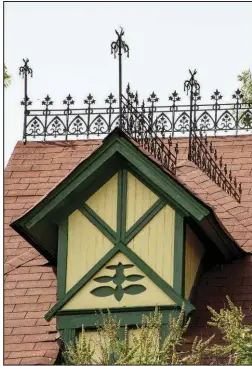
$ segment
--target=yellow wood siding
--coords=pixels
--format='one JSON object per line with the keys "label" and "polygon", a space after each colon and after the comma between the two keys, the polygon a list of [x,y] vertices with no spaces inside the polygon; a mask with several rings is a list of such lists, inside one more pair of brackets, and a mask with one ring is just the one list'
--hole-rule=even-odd
{"label": "yellow wood siding", "polygon": [[173,285],[174,259],[174,246],[175,212],[172,208],[166,205],[134,238],[129,244],[129,247],[143,260],[167,282],[172,286]]}
{"label": "yellow wood siding", "polygon": [[[139,328],[136,328],[132,329],[128,329],[128,345],[131,349],[134,346],[135,342],[134,343],[134,338],[136,338],[139,340],[140,335],[141,331],[141,329]],[[159,340],[159,333],[160,332],[152,330],[152,335],[153,343],[152,341],[153,351],[157,349],[157,347]]]}
{"label": "yellow wood siding", "polygon": [[[91,348],[91,350],[94,350],[94,354],[93,357],[97,364],[100,364],[100,362],[99,362],[102,358],[102,352],[100,346],[99,346],[102,341],[102,344],[104,344],[104,341],[97,331],[98,330],[91,330],[93,331],[87,330],[85,330],[85,334],[87,342],[90,342]],[[79,340],[81,337],[81,330],[79,333]]]}
{"label": "yellow wood siding", "polygon": [[68,246],[67,265],[66,288],[66,292],[74,285],[114,246],[80,211],[77,210],[71,214],[68,219]]}
{"label": "yellow wood siding", "polygon": [[128,172],[127,187],[127,204],[126,227],[126,231],[157,201],[158,197],[150,190],[136,178]]}
{"label": "yellow wood siding", "polygon": [[86,201],[86,204],[110,226],[114,231],[116,230],[117,208],[117,194],[118,174],[116,174],[107,182],[96,192]]}
{"label": "yellow wood siding", "polygon": [[[92,280],[100,276],[113,276],[114,272],[105,268],[108,265],[117,265],[120,261],[124,264],[133,264],[123,253],[118,253],[109,261],[105,267],[104,267],[64,306],[64,310],[77,309],[111,308],[120,307],[146,306],[167,305],[171,305],[175,303],[158,287],[136,266],[125,270],[125,275],[138,274],[145,277],[136,283],[146,287],[146,291],[136,295],[132,295],[124,294],[123,298],[118,302],[113,295],[105,297],[98,297],[91,294],[90,292],[101,285],[108,285],[114,288],[117,286],[112,282],[105,284],[100,284]],[[123,287],[124,287],[134,284],[127,280],[123,282]]]}
{"label": "yellow wood siding", "polygon": [[204,254],[204,248],[202,244],[194,233],[188,225],[186,227],[186,239],[185,262],[185,298],[189,298],[191,290],[194,284],[195,278],[202,258]]}

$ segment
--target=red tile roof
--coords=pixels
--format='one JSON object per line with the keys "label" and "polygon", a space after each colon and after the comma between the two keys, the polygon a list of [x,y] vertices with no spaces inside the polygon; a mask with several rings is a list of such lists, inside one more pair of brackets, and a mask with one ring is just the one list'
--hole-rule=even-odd
{"label": "red tile roof", "polygon": [[[53,364],[58,354],[58,346],[55,340],[57,333],[54,319],[48,324],[43,318],[44,313],[56,302],[56,277],[54,271],[38,253],[8,225],[19,217],[35,204],[69,173],[76,166],[94,151],[103,142],[100,140],[56,142],[27,142],[25,146],[22,142],[18,142],[5,171],[5,217],[4,221],[5,237],[4,249],[5,293],[5,364]],[[236,136],[216,137],[211,139],[219,154],[223,154],[223,159],[236,176],[238,181],[242,182],[243,190],[242,201],[240,205],[224,192],[192,163],[187,161],[188,138],[175,139],[179,142],[179,167],[177,176],[190,190],[206,203],[212,207],[225,228],[233,237],[241,247],[247,251],[252,251],[252,159],[252,135],[248,136]]]}

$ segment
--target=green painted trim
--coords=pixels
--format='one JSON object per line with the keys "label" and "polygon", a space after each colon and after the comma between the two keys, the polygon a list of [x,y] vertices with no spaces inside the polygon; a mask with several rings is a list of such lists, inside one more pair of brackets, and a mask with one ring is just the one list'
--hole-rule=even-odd
{"label": "green painted trim", "polygon": [[166,204],[165,200],[159,199],[146,211],[146,212],[142,217],[138,219],[136,223],[127,231],[126,236],[125,243],[127,244],[141,231],[143,227],[147,225],[152,219]]}
{"label": "green painted trim", "polygon": [[84,203],[84,205],[80,207],[79,208],[78,210],[95,226],[114,244],[116,243],[116,233],[101,219],[89,206]]}
{"label": "green painted trim", "polygon": [[44,318],[48,321],[50,321],[57,311],[65,305],[85,284],[103,267],[119,250],[117,247],[113,247],[100,261],[96,263],[96,265],[89,270],[73,287],[65,294],[64,298],[60,300],[45,314]]}
{"label": "green painted trim", "polygon": [[182,217],[176,212],[175,215],[175,227],[174,250],[174,274],[173,287],[176,292],[181,296],[184,297],[185,275],[185,219]]}
{"label": "green painted trim", "polygon": [[[77,328],[75,329],[81,328],[82,324],[86,328],[92,329],[96,328],[96,324],[101,325],[102,323],[102,316],[101,311],[99,310],[92,310],[88,312],[82,310],[81,313],[71,313],[62,311],[58,313],[56,320],[58,329]],[[113,314],[120,322],[120,324],[123,328],[125,325],[132,326],[140,325],[142,322],[142,316],[154,311],[156,307],[135,307],[133,308],[124,308],[118,309],[114,308],[110,309],[111,314]],[[164,323],[167,323],[169,320],[169,315],[174,312],[180,309],[178,306],[169,306],[171,307],[160,306],[159,308],[163,316]],[[107,313],[107,309],[103,309],[102,313],[105,314]]]}
{"label": "green painted trim", "polygon": [[150,267],[136,254],[127,246],[126,246],[119,244],[120,250],[141,270],[167,295],[177,304],[177,305],[182,306],[183,301],[185,304],[185,311],[188,315],[192,310],[195,310],[194,306],[187,300],[183,298],[175,292],[175,290],[167,283]]}
{"label": "green painted trim", "polygon": [[127,205],[127,186],[128,174],[127,170],[123,169],[122,172],[122,203],[121,222],[121,241],[125,242],[126,232],[126,223]]}
{"label": "green painted trim", "polygon": [[121,221],[123,202],[122,198],[123,196],[123,173],[121,168],[118,172],[118,188],[117,193],[118,191],[117,200],[117,229],[116,236],[117,242],[119,242],[121,238],[122,223]]}
{"label": "green painted trim", "polygon": [[67,343],[74,342],[75,340],[76,332],[76,328],[64,328],[59,330],[61,337],[63,341],[63,342],[67,344]]}
{"label": "green painted trim", "polygon": [[68,220],[64,220],[59,226],[58,233],[58,245],[57,266],[57,300],[59,300],[63,298],[66,292],[66,283],[67,265],[68,243]]}

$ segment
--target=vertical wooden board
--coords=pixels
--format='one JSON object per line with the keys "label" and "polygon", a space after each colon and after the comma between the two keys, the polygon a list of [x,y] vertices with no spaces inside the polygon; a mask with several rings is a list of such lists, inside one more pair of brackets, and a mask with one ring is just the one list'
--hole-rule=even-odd
{"label": "vertical wooden board", "polygon": [[157,195],[155,194],[148,188],[130,173],[128,171],[127,188],[127,200],[126,223],[126,230],[130,229],[131,226],[151,207],[158,199]]}
{"label": "vertical wooden board", "polygon": [[71,214],[68,219],[68,243],[67,264],[66,287],[66,291],[70,290],[100,259],[114,246],[80,211],[77,210]]}
{"label": "vertical wooden board", "polygon": [[96,192],[86,201],[86,204],[99,216],[116,232],[117,214],[117,202],[118,174],[116,174],[107,182]]}
{"label": "vertical wooden board", "polygon": [[113,294],[102,297],[95,296],[91,292],[101,286],[108,286],[115,290],[116,285],[113,281],[99,283],[93,279],[103,276],[115,276],[115,270],[108,269],[105,267],[112,265],[116,265],[121,262],[123,264],[133,264],[125,255],[119,252],[81,289],[65,304],[63,310],[84,309],[97,309],[101,308],[105,309],[123,307],[146,306],[174,305],[174,301],[167,296],[160,288],[137,267],[134,265],[130,268],[124,270],[124,276],[135,275],[139,275],[144,277],[139,280],[134,282],[125,279],[122,285],[124,288],[134,284],[144,286],[146,290],[140,293],[133,295],[127,294],[125,293],[121,299],[117,300]]}
{"label": "vertical wooden board", "polygon": [[175,224],[175,211],[170,207],[167,204],[132,240],[128,245],[130,249],[131,249],[144,261],[161,277],[169,284],[173,287],[174,261],[174,246]]}
{"label": "vertical wooden board", "polygon": [[204,248],[202,244],[196,235],[188,225],[186,227],[186,237],[185,260],[185,298],[188,299],[196,277],[199,266],[204,255]]}

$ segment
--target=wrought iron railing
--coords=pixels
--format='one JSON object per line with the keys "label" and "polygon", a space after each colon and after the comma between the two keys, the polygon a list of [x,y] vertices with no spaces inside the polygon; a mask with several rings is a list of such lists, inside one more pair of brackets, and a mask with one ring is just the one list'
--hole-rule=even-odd
{"label": "wrought iron railing", "polygon": [[[189,140],[188,159],[192,161],[217,184],[239,202],[241,201],[241,186],[227,169],[226,165],[222,163],[222,157],[218,160],[216,152],[206,138],[202,141],[202,131],[215,135],[226,133],[237,134],[252,132],[252,103],[244,103],[242,92],[238,88],[232,96],[233,102],[222,103],[222,96],[217,88],[211,97],[211,103],[200,104],[200,84],[195,80],[196,71],[190,73],[190,79],[184,82],[184,89],[189,95],[188,104],[180,104],[181,98],[175,90],[169,97],[169,105],[157,105],[159,99],[154,92],[140,105],[137,93],[132,93],[128,85],[125,96],[122,92],[122,54],[126,53],[129,57],[129,47],[122,38],[124,34],[122,29],[117,33],[117,40],[111,44],[111,51],[119,60],[119,80],[118,107],[116,98],[110,93],[106,99],[104,107],[95,107],[96,101],[90,93],[84,100],[84,107],[75,107],[75,102],[70,94],[63,100],[64,108],[53,108],[53,101],[48,94],[42,102],[42,108],[36,109],[31,108],[32,102],[28,96],[27,87],[28,75],[32,76],[32,69],[28,66],[29,60],[23,60],[25,64],[19,68],[20,74],[24,76],[24,98],[21,103],[24,107],[24,121],[23,138],[24,142],[31,138],[46,140],[54,139],[89,138],[106,136],[116,127],[118,126],[173,174],[177,173],[176,168],[178,149],[177,143],[173,151],[171,137],[188,134]],[[167,145],[161,140],[165,137],[169,137]],[[200,131],[200,137],[196,134]]]}
{"label": "wrought iron railing", "polygon": [[207,136],[203,137],[201,130],[200,132],[200,136],[197,136],[195,132],[192,133],[191,152],[190,156],[190,160],[194,162],[205,174],[221,188],[236,199],[240,204],[242,191],[241,183],[238,184],[236,179],[233,175],[231,170],[228,170],[227,164],[223,162],[222,156],[218,157],[217,150],[213,146],[212,142],[208,142]]}
{"label": "wrought iron railing", "polygon": [[[96,101],[90,93],[84,100],[84,106],[76,108],[75,102],[70,94],[62,101],[65,108],[59,109],[54,109],[51,97],[47,95],[42,102],[42,107],[38,109],[31,109],[32,101],[29,99],[21,101],[25,108],[24,140],[39,138],[45,140],[55,138],[71,139],[71,136],[84,138],[103,137],[110,133],[115,127],[119,125],[119,109],[116,98],[111,92],[106,99],[104,107],[95,107]],[[213,103],[205,104],[200,104],[196,100],[195,109],[195,130],[198,131],[202,130],[212,135],[222,135],[226,133],[237,134],[252,133],[252,104],[242,103],[239,89],[233,95],[234,103],[220,103],[221,95],[217,89],[212,96]],[[153,131],[160,136],[180,136],[189,134],[190,118],[190,104],[179,104],[180,98],[175,90],[169,98],[170,103],[166,106],[158,105],[158,98],[155,93],[152,93],[145,104],[145,118],[152,127]],[[141,108],[139,105],[135,107],[139,113],[143,113]]]}
{"label": "wrought iron railing", "polygon": [[[176,175],[177,156],[179,151],[178,148],[178,143],[175,143],[175,147],[173,149],[173,144],[170,136],[166,144],[159,138],[152,128],[149,122],[144,113],[144,106],[141,107],[141,112],[137,108],[138,101],[137,98],[137,94],[130,93],[129,87],[127,89],[127,98],[122,95],[121,101],[122,107],[121,129],[141,147],[154,158],[156,159],[161,166],[169,171],[173,174]],[[132,103],[135,102],[136,106]]]}

